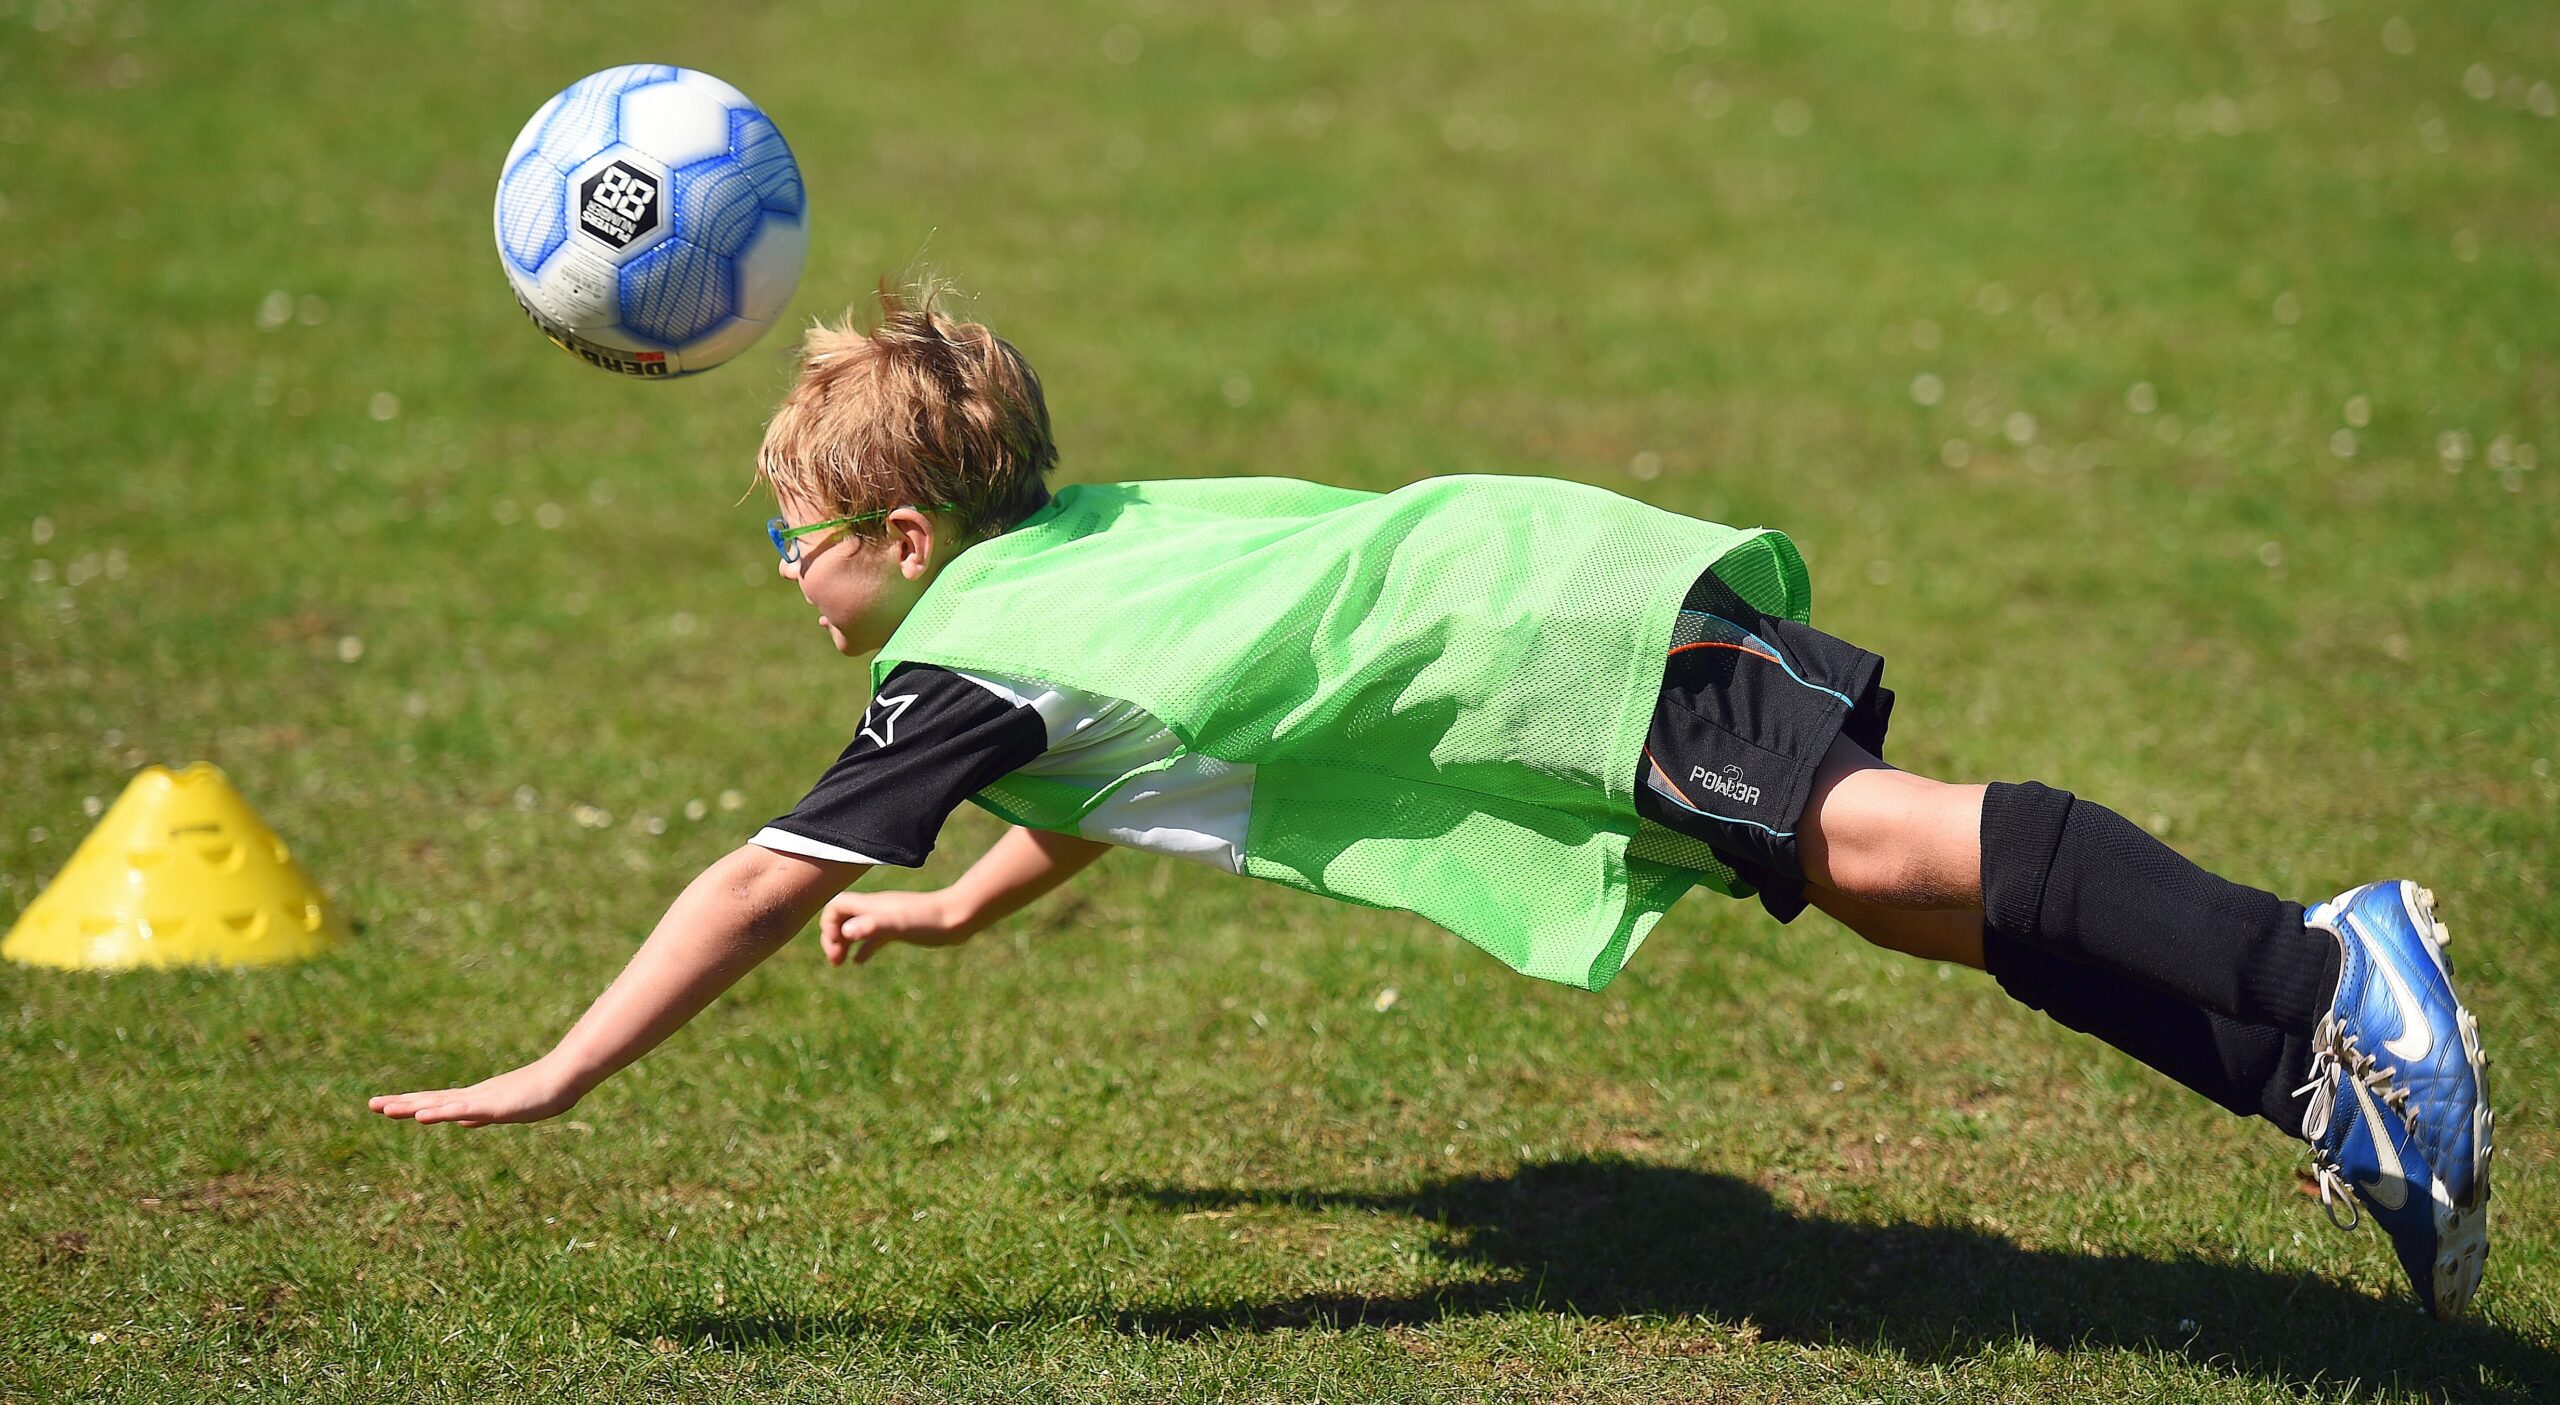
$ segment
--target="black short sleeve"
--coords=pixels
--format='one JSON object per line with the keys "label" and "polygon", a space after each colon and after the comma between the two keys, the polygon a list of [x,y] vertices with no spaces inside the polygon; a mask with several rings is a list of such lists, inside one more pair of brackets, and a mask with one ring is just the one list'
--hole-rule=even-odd
{"label": "black short sleeve", "polygon": [[909,663],[899,666],[885,679],[865,711],[852,741],[794,810],[769,824],[770,830],[859,854],[881,863],[910,867],[923,864],[950,812],[985,785],[1037,758],[1046,750],[1046,727],[1035,711],[943,668]]}

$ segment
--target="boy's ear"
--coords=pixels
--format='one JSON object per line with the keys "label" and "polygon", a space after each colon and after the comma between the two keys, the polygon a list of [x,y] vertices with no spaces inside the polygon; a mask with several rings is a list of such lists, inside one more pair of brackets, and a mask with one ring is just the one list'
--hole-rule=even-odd
{"label": "boy's ear", "polygon": [[902,507],[890,513],[884,524],[890,529],[892,540],[898,543],[899,569],[907,579],[917,579],[929,572],[937,562],[937,546],[932,519],[926,514],[911,507]]}

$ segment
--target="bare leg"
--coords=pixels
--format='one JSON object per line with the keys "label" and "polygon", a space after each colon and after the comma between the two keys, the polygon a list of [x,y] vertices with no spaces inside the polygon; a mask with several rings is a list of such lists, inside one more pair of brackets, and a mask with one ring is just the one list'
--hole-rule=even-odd
{"label": "bare leg", "polygon": [[1845,737],[1835,739],[1818,772],[1796,835],[1803,873],[1811,886],[1854,899],[1872,908],[1970,910],[1978,918],[1983,906],[1981,828],[1985,786],[1947,784],[1891,768]]}
{"label": "bare leg", "polygon": [[1975,969],[1984,969],[1982,914],[1979,910],[1951,909],[1916,910],[1885,907],[1810,884],[1805,891],[1808,902],[1876,946],[1928,960],[1951,962]]}

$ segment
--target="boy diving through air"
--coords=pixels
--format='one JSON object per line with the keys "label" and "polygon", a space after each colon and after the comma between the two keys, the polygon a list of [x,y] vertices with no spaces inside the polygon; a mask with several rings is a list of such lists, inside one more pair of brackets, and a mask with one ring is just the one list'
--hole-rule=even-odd
{"label": "boy diving through air", "polygon": [[[1517,477],[1436,477],[1381,495],[1272,478],[1046,487],[1056,456],[1039,380],[1011,344],[884,288],[872,326],[813,329],[796,383],[767,429],[756,467],[778,501],[772,544],[841,654],[873,658],[873,696],[846,748],[800,803],[690,883],[617,978],[548,1055],[474,1086],[372,1098],[383,1115],[472,1126],[553,1117],[664,1038],[817,917],[827,960],[865,962],[889,944],[952,945],[1034,901],[1115,845],[1145,849],[1334,898],[1422,914],[1531,976],[1596,990],[1690,887],[1756,898],[1781,923],[1813,905],[1883,948],[1987,970],[2013,998],[2106,1042],[2224,1107],[2305,1141],[2332,1217],[2369,1213],[2386,1231],[2423,1307],[2449,1321],[2465,1308],[2485,1267],[2491,1126],[2477,1026],[2454,992],[2431,894],[2404,880],[2365,884],[2308,907],[2211,875],[2105,807],[2038,783],[1946,784],[1881,761],[1893,700],[1877,656],[1811,629],[1809,573],[1785,535],[1692,520],[1579,484]],[[931,892],[847,892],[873,865],[919,866],[961,802],[975,801],[1013,826],[951,887]]]}

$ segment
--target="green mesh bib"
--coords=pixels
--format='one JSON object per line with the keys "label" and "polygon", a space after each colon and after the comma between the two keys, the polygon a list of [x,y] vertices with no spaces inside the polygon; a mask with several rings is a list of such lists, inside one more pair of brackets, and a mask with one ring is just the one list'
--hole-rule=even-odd
{"label": "green mesh bib", "polygon": [[[1242,864],[1247,874],[1338,899],[1421,914],[1530,975],[1592,990],[1606,984],[1671,904],[1692,885],[1749,893],[1702,845],[1638,819],[1632,792],[1679,600],[1707,567],[1762,611],[1807,620],[1810,581],[1793,543],[1776,531],[1735,529],[1666,512],[1589,486],[1535,478],[1459,475],[1378,495],[1276,478],[1072,485],[1014,531],[971,547],[948,563],[873,663],[873,687],[905,660],[1029,678],[1134,702],[1163,722],[1185,750],[1255,769]],[[1159,762],[1096,788],[1016,773],[974,798],[1008,822],[1064,831],[1120,786],[1171,762]]]}

